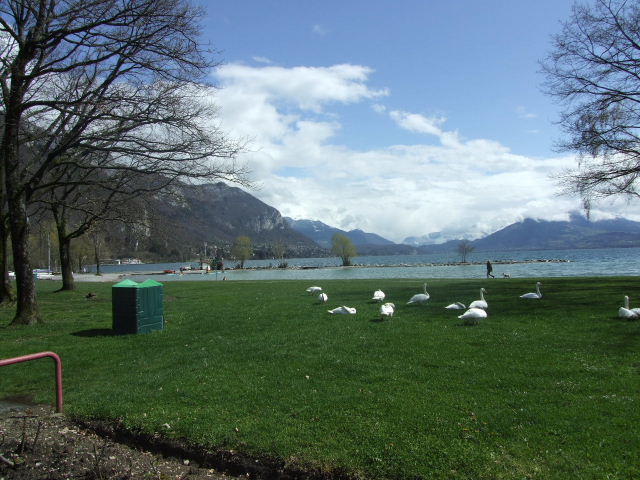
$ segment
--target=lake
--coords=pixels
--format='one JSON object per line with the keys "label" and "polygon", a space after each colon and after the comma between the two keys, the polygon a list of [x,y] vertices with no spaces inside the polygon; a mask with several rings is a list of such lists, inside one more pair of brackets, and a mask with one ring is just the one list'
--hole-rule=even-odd
{"label": "lake", "polygon": [[[123,265],[103,265],[100,270],[105,273],[121,273],[140,281],[150,278],[158,281],[217,280],[224,280],[353,279],[382,278],[481,278],[486,275],[485,261],[490,260],[493,264],[493,274],[499,278],[505,273],[513,277],[535,278],[577,276],[634,276],[640,274],[640,248],[617,248],[611,249],[551,250],[474,252],[467,257],[469,264],[458,264],[460,258],[456,253],[416,255],[372,256],[353,257],[354,267],[342,267],[340,259],[335,257],[287,259],[289,269],[277,269],[278,260],[250,260],[245,263],[245,270],[234,269],[211,273],[161,274],[165,270],[179,271],[181,266],[189,265],[189,262],[153,264]],[[226,259],[225,266],[233,268],[237,263]],[[88,271],[95,271],[95,266],[89,266]]]}

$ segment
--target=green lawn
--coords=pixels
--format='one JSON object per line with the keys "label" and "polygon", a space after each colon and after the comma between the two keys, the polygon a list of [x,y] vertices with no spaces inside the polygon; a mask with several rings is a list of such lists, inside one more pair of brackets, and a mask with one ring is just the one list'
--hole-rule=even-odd
{"label": "green lawn", "polygon": [[[543,300],[523,300],[517,296],[534,290],[535,279],[427,280],[431,301],[425,305],[405,305],[410,296],[422,290],[422,280],[320,281],[330,300],[323,306],[305,292],[308,281],[165,282],[164,286],[166,325],[163,332],[122,336],[111,336],[111,284],[82,283],[77,292],[54,293],[57,282],[39,281],[39,301],[46,324],[35,327],[6,328],[14,311],[0,308],[0,358],[52,349],[64,359],[65,411],[74,416],[119,420],[129,428],[197,442],[212,449],[230,449],[258,457],[277,457],[294,466],[346,472],[371,478],[480,479],[616,479],[640,477],[640,323],[616,318],[625,293],[635,307],[640,297],[638,278],[542,278]],[[38,401],[54,403],[51,361],[41,361],[3,367],[0,373],[0,395],[31,395]],[[451,302],[476,300],[484,285],[490,313],[478,326],[463,326],[456,313],[442,308]],[[378,305],[369,299],[379,287],[396,306],[395,318],[379,321]],[[328,315],[327,309],[342,305],[357,307],[357,315]],[[83,297],[90,291],[98,294],[92,301]]]}

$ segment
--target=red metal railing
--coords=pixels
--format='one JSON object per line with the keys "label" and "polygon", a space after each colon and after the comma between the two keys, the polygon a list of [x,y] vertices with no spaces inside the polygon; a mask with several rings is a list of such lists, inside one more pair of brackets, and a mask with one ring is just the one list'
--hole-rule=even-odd
{"label": "red metal railing", "polygon": [[41,352],[39,353],[32,354],[6,359],[0,359],[0,367],[2,366],[34,360],[47,357],[52,357],[55,363],[56,389],[56,412],[62,413],[63,409],[63,399],[62,376],[62,363],[60,358],[55,352]]}

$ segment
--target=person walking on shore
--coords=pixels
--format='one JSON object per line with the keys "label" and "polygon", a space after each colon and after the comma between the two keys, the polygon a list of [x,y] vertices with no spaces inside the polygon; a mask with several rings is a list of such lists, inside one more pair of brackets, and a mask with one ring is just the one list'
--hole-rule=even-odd
{"label": "person walking on shore", "polygon": [[491,262],[488,260],[486,264],[487,274],[486,273],[487,278],[492,277],[490,278],[495,278],[493,274],[492,275],[492,270],[493,270]]}

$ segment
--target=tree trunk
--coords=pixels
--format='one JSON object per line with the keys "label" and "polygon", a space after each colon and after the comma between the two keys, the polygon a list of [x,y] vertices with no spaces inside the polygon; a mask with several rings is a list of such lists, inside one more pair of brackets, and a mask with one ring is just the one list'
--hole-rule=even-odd
{"label": "tree trunk", "polygon": [[6,196],[6,207],[9,214],[9,226],[12,244],[13,261],[16,278],[17,303],[16,308],[16,314],[10,325],[32,325],[40,322],[36,294],[35,283],[28,252],[29,229],[26,192],[20,188],[19,131],[20,113],[18,108],[9,108],[17,104],[14,97],[20,96],[21,92],[12,85],[11,99],[5,113],[5,124],[4,137],[2,142],[3,166],[2,176],[4,181],[3,192]]}
{"label": "tree trunk", "polygon": [[12,213],[10,217],[10,222],[17,290],[17,304],[16,313],[11,325],[33,325],[41,322],[37,304],[35,283],[28,253],[28,239],[29,235],[28,220],[26,212],[26,202],[23,195],[9,195],[9,208]]}
{"label": "tree trunk", "polygon": [[55,221],[58,240],[59,258],[62,277],[62,287],[57,291],[68,291],[76,289],[73,276],[73,270],[71,254],[71,238],[67,233],[66,212],[64,207],[59,208],[53,207],[52,211]]}
{"label": "tree trunk", "polygon": [[8,231],[6,223],[4,220],[0,219],[0,277],[1,275],[0,284],[0,304],[4,304],[12,302],[15,300],[11,281],[8,273],[9,273]]}
{"label": "tree trunk", "polygon": [[71,240],[68,236],[64,236],[59,229],[58,233],[59,249],[60,264],[62,276],[62,286],[59,291],[75,290],[75,284],[73,274],[71,255]]}
{"label": "tree trunk", "polygon": [[97,233],[94,239],[94,250],[96,269],[96,275],[101,275],[100,268],[100,241],[97,237]]}

